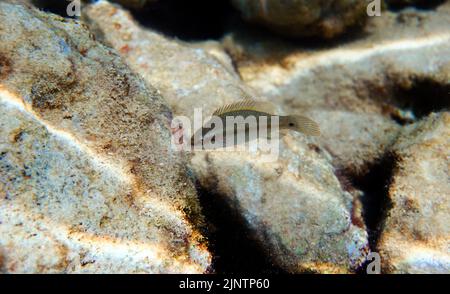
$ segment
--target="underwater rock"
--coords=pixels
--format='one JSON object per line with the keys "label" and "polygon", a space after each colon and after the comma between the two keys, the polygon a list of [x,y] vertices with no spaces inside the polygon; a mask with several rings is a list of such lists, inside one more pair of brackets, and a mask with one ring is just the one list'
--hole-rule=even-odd
{"label": "underwater rock", "polygon": [[131,15],[120,7],[103,1],[89,6],[83,11],[83,16],[97,36],[117,50],[133,70],[138,73],[151,85],[155,85],[165,99],[170,105],[174,113],[178,115],[182,114],[192,118],[195,108],[202,108],[206,115],[222,105],[232,102],[240,98],[238,89],[228,87],[236,84],[238,76],[234,71],[230,60],[226,60],[226,55],[212,57],[203,49],[174,40],[170,40],[161,35],[150,30],[141,29],[134,21]]}
{"label": "underwater rock", "polygon": [[[316,147],[316,139],[308,138],[295,134],[289,134],[281,140],[279,159],[273,162],[266,162],[263,156],[246,152],[199,151],[192,154],[191,167],[202,188],[210,193],[203,197],[223,197],[230,207],[241,216],[256,239],[275,263],[290,272],[314,271],[319,272],[348,272],[354,270],[363,262],[368,251],[367,235],[354,204],[357,200],[348,192],[343,189],[330,162],[330,156],[326,151]],[[141,74],[148,83],[156,86],[173,109],[175,115],[187,116],[192,120],[195,108],[202,108],[204,116],[210,115],[214,109],[242,98],[240,88],[252,95],[257,94],[241,82],[238,75],[232,70],[231,63],[214,43],[195,46],[166,38],[150,30],[141,28],[126,11],[105,2],[89,5],[84,11],[84,17],[100,38],[120,52],[132,69]]]}
{"label": "underwater rock", "polygon": [[244,31],[232,33],[224,38],[223,43],[244,81],[284,109],[294,113],[308,112],[319,124],[324,134],[318,139],[321,146],[325,148],[332,154],[335,167],[346,170],[353,175],[364,175],[367,171],[367,167],[379,160],[393,144],[402,124],[408,123],[430,113],[450,106],[450,100],[446,99],[450,86],[450,5],[446,4],[433,11],[410,10],[398,13],[384,12],[381,17],[374,17],[369,20],[364,38],[356,39],[331,46],[322,47],[315,44],[304,44],[294,43],[268,36],[256,36]]}
{"label": "underwater rock", "polygon": [[18,4],[26,6],[33,6],[33,0],[3,0],[1,1],[6,2],[12,4]]}
{"label": "underwater rock", "polygon": [[155,89],[147,85],[126,66],[116,52],[95,41],[85,24],[21,6],[0,2],[0,240],[1,272],[13,273],[201,273],[207,271],[211,261],[206,242],[201,234],[204,222],[194,186],[186,171],[186,163],[181,154],[170,150],[170,130],[171,112]]}
{"label": "underwater rock", "polygon": [[345,273],[356,269],[363,262],[368,251],[367,235],[356,207],[357,201],[351,193],[343,190],[332,166],[325,155],[313,145],[299,135],[286,135],[280,145],[280,154],[277,161],[269,163],[261,156],[245,153],[213,152],[203,153],[199,152],[193,157],[192,166],[202,186],[218,197],[226,197],[230,207],[237,210],[244,217],[246,226],[250,228],[273,262],[274,262],[290,273],[308,272],[331,273]]}
{"label": "underwater rock", "polygon": [[343,33],[350,27],[362,24],[367,16],[367,2],[358,0],[338,1],[318,1],[304,0],[290,1],[268,0],[232,0],[233,5],[240,11],[245,19],[251,22],[263,25],[281,34],[293,37],[308,36],[318,36],[326,38],[331,38]]}
{"label": "underwater rock", "polygon": [[381,236],[377,246],[381,256],[381,263],[385,272],[394,273],[450,273],[450,256],[449,252],[450,236],[450,180],[450,112],[432,114],[418,123],[406,127],[393,150],[395,161],[395,165],[388,193],[388,208],[387,215],[382,227]]}
{"label": "underwater rock", "polygon": [[397,137],[401,128],[396,122],[377,113],[366,113],[338,110],[332,110],[318,109],[309,111],[312,118],[316,121],[320,122],[322,135],[317,140],[319,146],[331,154],[333,166],[343,172],[347,175],[355,177],[364,176],[368,171],[373,163],[382,159],[386,151],[390,148]]}

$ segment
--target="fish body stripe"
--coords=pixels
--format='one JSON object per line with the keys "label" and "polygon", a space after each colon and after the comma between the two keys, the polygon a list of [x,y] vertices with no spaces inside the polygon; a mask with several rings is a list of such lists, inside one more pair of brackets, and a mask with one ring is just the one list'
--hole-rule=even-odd
{"label": "fish body stripe", "polygon": [[241,110],[237,111],[234,111],[228,112],[218,115],[217,115],[222,121],[224,125],[225,126],[227,118],[231,118],[235,119],[238,117],[242,117],[246,119],[250,117],[255,117],[258,124],[259,124],[261,116],[262,117],[266,117],[267,119],[267,124],[270,125],[271,121],[271,117],[275,115],[273,115],[269,113],[252,110]]}

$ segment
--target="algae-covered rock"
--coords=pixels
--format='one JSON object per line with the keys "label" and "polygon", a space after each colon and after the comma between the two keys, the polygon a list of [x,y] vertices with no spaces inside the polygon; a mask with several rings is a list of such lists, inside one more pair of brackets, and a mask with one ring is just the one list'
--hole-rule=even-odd
{"label": "algae-covered rock", "polygon": [[[210,194],[204,197],[222,197],[232,210],[242,217],[251,234],[266,251],[271,260],[289,272],[313,271],[318,272],[348,272],[354,270],[363,262],[368,251],[367,234],[361,222],[359,213],[354,204],[357,200],[341,187],[327,152],[317,147],[313,139],[289,133],[280,143],[280,154],[277,160],[268,163],[262,155],[241,152],[199,151],[192,155],[191,167],[202,188]],[[194,108],[202,108],[205,116],[211,114],[214,109],[227,103],[241,99],[241,88],[253,95],[257,94],[240,82],[237,74],[230,70],[229,62],[217,46],[209,45],[195,46],[168,39],[150,30],[141,28],[126,11],[102,1],[87,8],[84,16],[102,39],[120,52],[134,70],[142,75],[147,82],[156,86],[174,109],[174,114],[194,118]]]}
{"label": "algae-covered rock", "polygon": [[[380,191],[389,185],[388,198],[394,203],[387,216],[383,216],[383,208],[375,212],[381,221],[386,217],[379,242],[383,271],[395,273],[448,273],[448,199],[448,136],[448,113],[432,115],[420,122],[410,125],[430,113],[450,107],[449,91],[450,87],[450,27],[450,4],[445,4],[433,10],[422,10],[410,9],[396,13],[387,11],[380,16],[369,20],[365,37],[336,47],[320,48],[304,46],[274,38],[255,36],[239,31],[224,38],[224,45],[234,61],[243,80],[286,110],[293,112],[307,112],[321,125],[322,134],[317,145],[331,153],[333,165],[358,179],[366,174],[372,189],[380,179],[372,178],[371,168],[385,159],[395,158],[392,184],[380,182]],[[361,198],[382,201],[386,195],[368,190]],[[365,205],[364,210],[370,213],[376,207]],[[372,237],[377,240],[379,230],[374,230]]]}
{"label": "algae-covered rock", "polygon": [[436,11],[411,11],[395,13],[386,11],[379,17],[371,18],[368,23],[366,37],[339,45],[322,48],[294,43],[267,36],[255,36],[245,32],[234,32],[225,37],[223,41],[224,46],[231,56],[243,80],[289,113],[309,113],[321,126],[323,135],[318,139],[321,146],[333,155],[333,163],[335,167],[349,171],[352,175],[361,175],[367,172],[369,166],[379,161],[394,143],[402,124],[411,122],[432,111],[450,107],[450,101],[447,97],[450,87],[450,24],[450,4],[440,6]]}
{"label": "algae-covered rock", "polygon": [[388,193],[389,206],[379,242],[377,246],[380,252],[382,264],[386,272],[395,273],[450,273],[450,256],[449,252],[450,240],[450,142],[450,112],[443,112],[436,114],[432,114],[423,120],[413,125],[406,127],[393,150],[393,154],[396,161],[391,182]]}
{"label": "algae-covered rock", "polygon": [[206,271],[210,263],[210,256],[200,231],[203,224],[203,219],[195,190],[191,181],[186,174],[185,162],[180,153],[173,153],[170,148],[170,128],[171,112],[155,89],[145,83],[128,68],[114,51],[97,42],[84,24],[22,6],[0,2],[0,239],[1,271],[13,273],[61,273],[65,272],[118,273],[201,273]]}
{"label": "algae-covered rock", "polygon": [[330,0],[326,1],[292,0],[288,1],[270,0],[231,0],[235,7],[240,10],[244,18],[251,22],[261,24],[281,34],[294,37],[305,36],[318,36],[327,38],[331,38],[343,33],[350,27],[363,23],[367,15],[367,1],[351,0]]}
{"label": "algae-covered rock", "polygon": [[[439,6],[440,1],[388,1],[388,8],[379,17],[367,17],[366,6],[374,1],[231,1],[248,21],[262,25],[281,35],[265,33],[236,21],[231,10],[222,10],[210,26],[220,24],[221,39],[206,39],[211,27],[203,26],[204,1],[162,1],[152,8],[149,1],[84,1],[81,21],[62,18],[32,9],[32,3],[65,16],[66,5],[60,1],[0,0],[0,271],[8,273],[191,273],[259,270],[255,257],[270,271],[332,273],[362,272],[368,253],[375,251],[381,254],[382,273],[450,273],[449,224],[450,99],[450,2]],[[279,140],[271,138],[272,149],[240,150],[181,150],[173,145],[191,137],[173,140],[182,130],[193,126],[201,109],[204,118],[225,104],[245,98],[273,103],[273,113],[309,116],[320,125],[321,135],[313,138],[284,129]],[[189,16],[198,20],[194,26],[153,16],[162,10],[172,17],[189,6]],[[333,38],[365,23],[356,34],[321,42],[318,38],[288,39],[281,36]],[[194,33],[203,39],[189,42],[165,37],[162,32],[181,37]],[[177,119],[189,119],[192,124],[175,125]],[[133,8],[134,16],[121,7]],[[206,222],[199,203],[205,206]],[[192,181],[199,190],[200,202]],[[224,24],[236,24],[226,30]],[[146,25],[141,27],[134,17]]]}

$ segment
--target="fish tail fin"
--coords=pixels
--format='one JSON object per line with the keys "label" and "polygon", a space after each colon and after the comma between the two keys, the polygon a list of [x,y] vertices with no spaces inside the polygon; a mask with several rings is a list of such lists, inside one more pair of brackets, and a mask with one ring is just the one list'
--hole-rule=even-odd
{"label": "fish tail fin", "polygon": [[319,125],[316,122],[309,118],[304,116],[298,115],[288,115],[290,116],[284,116],[281,122],[282,127],[290,129],[295,131],[300,132],[306,135],[313,136],[320,136],[320,133],[321,134]]}

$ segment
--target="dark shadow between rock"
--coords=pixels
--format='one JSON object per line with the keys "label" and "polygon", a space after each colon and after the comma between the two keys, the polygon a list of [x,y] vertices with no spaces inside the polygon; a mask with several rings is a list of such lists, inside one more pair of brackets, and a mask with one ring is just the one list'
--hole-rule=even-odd
{"label": "dark shadow between rock", "polygon": [[[396,165],[397,160],[389,151],[385,156],[371,166],[368,173],[362,176],[353,178],[351,183],[357,188],[364,192],[364,194],[361,198],[363,209],[362,215],[367,229],[369,240],[369,245],[372,252],[377,252],[377,245],[384,219],[392,205],[389,196],[389,188]],[[366,261],[359,269],[357,272],[361,274],[366,273],[366,268],[370,261]]]}
{"label": "dark shadow between rock", "polygon": [[207,224],[205,235],[207,236],[213,256],[212,267],[211,272],[219,274],[286,274],[286,272],[271,262],[271,258],[266,254],[264,249],[258,241],[252,238],[252,234],[243,217],[237,213],[238,209],[232,208],[223,195],[218,194],[213,191],[205,191],[197,182],[196,186],[203,211]]}

